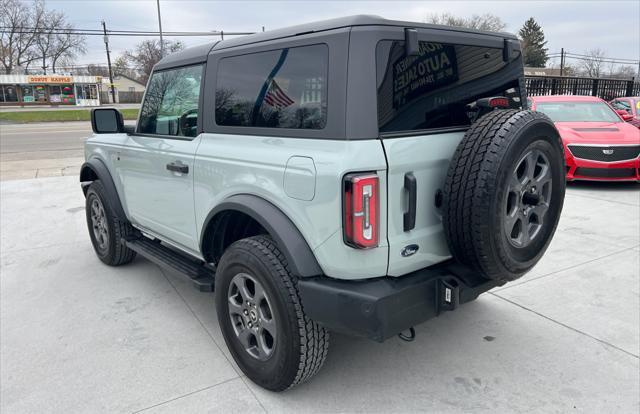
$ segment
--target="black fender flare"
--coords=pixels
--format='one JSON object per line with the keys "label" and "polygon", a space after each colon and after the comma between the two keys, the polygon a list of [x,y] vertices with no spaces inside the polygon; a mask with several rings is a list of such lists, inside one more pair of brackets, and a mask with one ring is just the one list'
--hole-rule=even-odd
{"label": "black fender flare", "polygon": [[228,198],[213,209],[206,218],[200,238],[200,244],[201,252],[204,253],[204,241],[206,230],[212,219],[219,213],[231,210],[243,213],[251,217],[263,227],[274,240],[286,258],[292,273],[299,277],[308,277],[322,275],[323,273],[310,247],[300,232],[291,220],[277,207],[268,201],[260,197],[247,194],[238,194]]}
{"label": "black fender flare", "polygon": [[[116,215],[121,220],[128,223],[128,218],[127,218],[123,208],[116,188],[108,168],[104,162],[98,158],[93,158],[82,164],[79,178],[81,183],[94,181],[96,176],[102,183]],[[82,188],[86,197],[88,186],[83,185]]]}

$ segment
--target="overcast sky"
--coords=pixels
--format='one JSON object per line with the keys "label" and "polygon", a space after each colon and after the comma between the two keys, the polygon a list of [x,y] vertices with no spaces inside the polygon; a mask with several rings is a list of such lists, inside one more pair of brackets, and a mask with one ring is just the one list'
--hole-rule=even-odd
{"label": "overcast sky", "polygon": [[[608,57],[638,60],[640,56],[640,0],[618,1],[417,1],[264,1],[160,0],[163,31],[260,31],[263,25],[268,30],[306,22],[356,14],[374,14],[386,18],[422,22],[431,13],[449,12],[459,16],[488,13],[498,15],[507,25],[506,31],[517,32],[527,18],[534,17],[544,29],[550,53],[559,52],[561,47],[573,53],[582,53],[589,49],[602,48]],[[108,28],[126,30],[158,30],[156,0],[47,0],[48,7],[63,11],[76,28],[89,29],[101,28],[100,21],[104,19]],[[107,63],[101,37],[89,36],[88,41],[88,53],[78,59],[78,63]],[[116,56],[142,39],[138,37],[111,37],[111,48]],[[197,37],[190,38],[180,37],[188,46],[206,43],[209,39]]]}

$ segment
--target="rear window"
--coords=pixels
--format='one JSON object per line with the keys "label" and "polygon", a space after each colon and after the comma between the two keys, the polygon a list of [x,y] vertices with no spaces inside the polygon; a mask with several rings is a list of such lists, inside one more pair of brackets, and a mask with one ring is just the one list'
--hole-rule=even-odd
{"label": "rear window", "polygon": [[492,96],[508,96],[511,107],[518,108],[522,106],[519,80],[522,75],[522,64],[519,55],[510,62],[504,62],[502,48],[494,48],[427,42],[419,42],[419,55],[406,57],[404,41],[395,41],[385,40],[378,43],[376,51],[377,81],[378,126],[381,133],[447,128],[466,127],[470,124],[474,114],[469,109],[468,105],[480,98]]}
{"label": "rear window", "polygon": [[306,129],[322,129],[326,126],[328,58],[328,47],[322,44],[308,46],[282,49],[225,58],[220,61],[217,75],[215,120],[218,125],[231,126],[283,128]]}

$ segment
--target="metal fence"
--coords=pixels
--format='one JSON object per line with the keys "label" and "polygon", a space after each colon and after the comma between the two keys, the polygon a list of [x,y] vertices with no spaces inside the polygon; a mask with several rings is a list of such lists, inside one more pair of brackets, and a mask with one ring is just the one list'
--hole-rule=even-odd
{"label": "metal fence", "polygon": [[141,103],[143,98],[144,92],[131,92],[119,91],[118,93],[119,103]]}
{"label": "metal fence", "polygon": [[[141,92],[116,91],[116,103],[141,103],[143,98],[144,92],[140,91]],[[100,92],[100,100],[102,104],[107,104],[112,101],[111,96],[111,91],[109,90],[103,91]]]}
{"label": "metal fence", "polygon": [[529,96],[550,95],[585,95],[596,96],[608,100],[618,97],[629,96],[640,96],[640,82],[635,80],[627,80],[600,78],[568,77],[549,76],[529,76],[525,78],[527,93]]}

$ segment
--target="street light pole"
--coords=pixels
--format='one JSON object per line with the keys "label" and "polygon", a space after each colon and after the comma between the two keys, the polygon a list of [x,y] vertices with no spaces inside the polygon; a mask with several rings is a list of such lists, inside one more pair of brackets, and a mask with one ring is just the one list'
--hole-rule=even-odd
{"label": "street light pole", "polygon": [[112,99],[112,100],[115,105],[116,101],[115,90],[113,80],[113,76],[110,57],[110,52],[109,48],[107,32],[106,25],[105,21],[103,19],[102,23],[104,35],[104,40],[106,49],[108,65],[109,79],[111,91]]}
{"label": "street light pole", "polygon": [[159,0],[157,0],[157,6],[158,20],[159,26],[160,44],[161,54],[161,58],[164,57],[164,47],[162,29],[161,19],[160,6]]}

